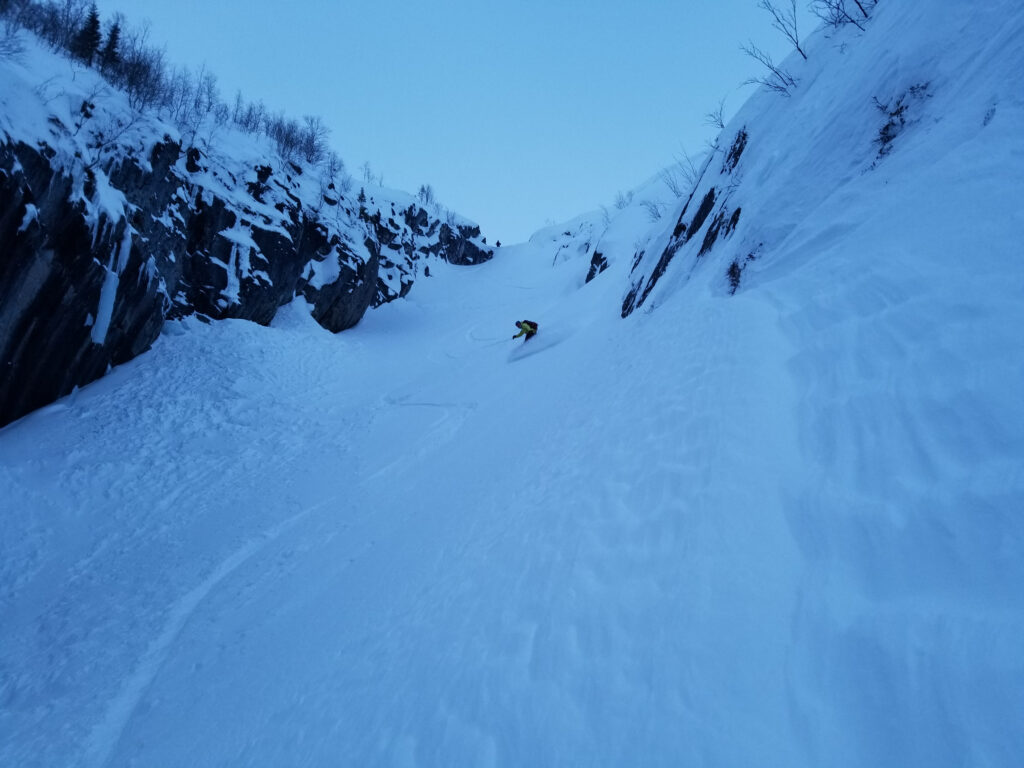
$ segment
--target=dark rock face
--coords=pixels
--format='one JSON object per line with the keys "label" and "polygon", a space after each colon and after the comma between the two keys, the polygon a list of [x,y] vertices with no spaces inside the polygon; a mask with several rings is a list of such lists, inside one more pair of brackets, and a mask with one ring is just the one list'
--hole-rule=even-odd
{"label": "dark rock face", "polygon": [[367,261],[361,261],[337,235],[330,239],[323,228],[307,222],[304,241],[314,254],[313,261],[320,263],[333,259],[341,273],[338,279],[317,289],[304,279],[298,280],[298,290],[313,306],[313,316],[319,324],[327,328],[347,329],[355,325],[375,299],[379,264],[379,244],[368,237],[364,244],[371,255]]}
{"label": "dark rock face", "polygon": [[[746,129],[742,128],[735,137],[718,174],[724,181],[717,181],[714,177],[708,178],[709,164],[705,164],[695,185],[682,209],[669,241],[648,274],[641,268],[647,265],[642,253],[635,259],[630,275],[630,284],[621,306],[621,316],[625,318],[645,303],[660,280],[680,253],[686,252],[696,261],[710,252],[716,243],[731,236],[740,223],[741,207],[729,208],[735,184],[729,183],[735,175],[749,139]],[[704,235],[697,249],[686,249],[687,244],[704,229]],[[692,203],[703,189],[703,193],[691,220],[687,222],[686,217]]]}
{"label": "dark rock face", "polygon": [[711,251],[717,240],[720,234],[725,237],[729,237],[738,223],[741,212],[741,208],[736,208],[731,215],[727,217],[727,209],[721,208],[709,227],[706,233],[700,249],[697,255],[702,256]]}
{"label": "dark rock face", "polygon": [[472,240],[480,237],[481,233],[479,227],[458,225],[452,227],[443,222],[440,229],[436,253],[447,262],[457,265],[470,265],[483,263],[493,256],[493,250],[484,250],[474,244]]}
{"label": "dark rock face", "polygon": [[584,282],[588,283],[608,268],[609,264],[607,259],[602,253],[594,251],[588,272]]}
{"label": "dark rock face", "polygon": [[729,174],[735,169],[742,155],[747,143],[748,137],[748,133],[744,127],[737,134],[723,163],[722,170],[722,174]]}
{"label": "dark rock face", "polygon": [[716,199],[715,188],[711,187],[704,196],[691,224],[688,228],[687,240],[689,240],[701,227],[713,209]]}
{"label": "dark rock face", "polygon": [[302,169],[292,165],[257,164],[242,179],[226,172],[211,183],[212,166],[203,153],[165,136],[141,156],[131,147],[91,164],[45,145],[0,144],[0,427],[102,375],[111,367],[144,352],[156,339],[165,320],[197,313],[210,319],[241,318],[268,325],[280,307],[299,294],[312,305],[314,319],[334,333],[357,324],[367,309],[405,295],[413,286],[421,257],[434,256],[456,264],[478,264],[493,255],[473,242],[480,234],[478,227],[445,224],[417,205],[384,220],[380,210],[348,208],[336,192],[311,202],[303,200]]}
{"label": "dark rock face", "polygon": [[392,215],[385,220],[380,211],[370,216],[361,209],[360,216],[373,230],[375,236],[366,244],[379,261],[374,307],[407,295],[418,273],[418,262],[427,257],[435,257],[455,265],[473,265],[486,262],[493,257],[494,249],[485,249],[475,243],[482,236],[479,227],[454,221],[450,223],[431,217],[425,209],[417,205],[411,205],[399,214],[392,206]]}
{"label": "dark rock face", "polygon": [[43,151],[20,144],[0,146],[0,374],[0,426],[103,375],[109,366],[125,362],[146,349],[156,337],[163,323],[166,297],[154,262],[142,252],[125,219],[111,220],[104,212],[95,217],[87,200],[76,197],[76,180],[51,168]]}

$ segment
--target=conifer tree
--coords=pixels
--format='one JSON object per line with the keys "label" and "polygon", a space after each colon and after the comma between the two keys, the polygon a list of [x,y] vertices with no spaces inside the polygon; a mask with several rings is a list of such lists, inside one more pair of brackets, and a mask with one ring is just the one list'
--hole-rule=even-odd
{"label": "conifer tree", "polygon": [[93,4],[82,28],[71,42],[71,53],[84,61],[91,66],[100,45],[101,39],[100,19],[97,7]]}
{"label": "conifer tree", "polygon": [[119,47],[121,30],[119,21],[115,20],[108,31],[106,42],[100,55],[100,66],[102,70],[109,71],[115,68],[120,61]]}

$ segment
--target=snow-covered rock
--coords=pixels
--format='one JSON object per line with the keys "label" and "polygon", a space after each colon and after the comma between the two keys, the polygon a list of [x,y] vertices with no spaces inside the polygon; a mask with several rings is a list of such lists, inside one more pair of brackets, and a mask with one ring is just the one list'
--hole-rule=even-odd
{"label": "snow-covered rock", "polygon": [[419,262],[435,258],[468,265],[491,258],[475,224],[433,206],[428,212],[410,194],[378,188],[367,189],[362,204],[345,182],[320,168],[277,157],[266,143],[220,125],[190,145],[174,127],[132,109],[124,96],[98,74],[39,48],[25,33],[23,54],[0,61],[0,360],[0,424],[4,424],[85,384],[150,347],[166,319],[197,313],[209,319],[240,318],[268,325],[280,307],[301,294],[318,323],[335,333],[355,325],[367,309],[406,295],[420,272]]}

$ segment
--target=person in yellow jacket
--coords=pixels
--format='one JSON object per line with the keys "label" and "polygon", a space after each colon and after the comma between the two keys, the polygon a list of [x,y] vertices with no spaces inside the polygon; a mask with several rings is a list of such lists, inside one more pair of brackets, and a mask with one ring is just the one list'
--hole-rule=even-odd
{"label": "person in yellow jacket", "polygon": [[513,337],[513,340],[525,335],[524,342],[527,341],[537,333],[538,329],[537,323],[526,320],[518,321],[514,324],[521,330]]}

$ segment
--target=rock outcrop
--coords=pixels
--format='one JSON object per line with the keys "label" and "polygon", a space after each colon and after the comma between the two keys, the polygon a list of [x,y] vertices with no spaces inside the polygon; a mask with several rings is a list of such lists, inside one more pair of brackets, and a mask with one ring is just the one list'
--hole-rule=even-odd
{"label": "rock outcrop", "polygon": [[[667,244],[661,251],[652,268],[649,257],[642,250],[636,253],[630,275],[630,286],[622,302],[621,315],[624,319],[644,304],[677,255],[692,241],[696,244],[690,247],[693,258],[698,259],[710,252],[717,240],[731,237],[740,220],[741,208],[732,204],[733,193],[739,186],[737,168],[749,138],[745,126],[736,134],[721,166],[715,174],[714,164],[717,154],[711,152],[702,167],[692,191],[683,205]],[[703,231],[703,237],[698,241],[693,239]],[[691,205],[697,206],[691,216]]]}
{"label": "rock outcrop", "polygon": [[125,216],[114,217],[91,206],[85,194],[96,184],[88,173],[79,178],[62,173],[49,164],[45,151],[19,144],[0,146],[0,369],[0,424],[4,424],[71,391],[74,387],[102,376],[109,367],[128,360],[148,348],[160,330],[169,303],[154,258],[147,255]]}
{"label": "rock outcrop", "polygon": [[102,108],[83,104],[82,117],[70,127],[55,113],[44,130],[27,130],[23,138],[0,134],[0,426],[64,395],[149,348],[166,320],[196,314],[212,320],[237,317],[268,325],[280,307],[300,295],[311,305],[313,318],[334,333],[356,325],[367,309],[406,295],[420,272],[419,261],[435,257],[456,264],[475,264],[490,258],[476,226],[438,209],[431,213],[406,194],[376,189],[365,203],[357,204],[314,169],[275,158],[244,159],[184,146],[171,134],[135,129],[119,141],[100,143],[101,129],[89,127],[102,117]]}

